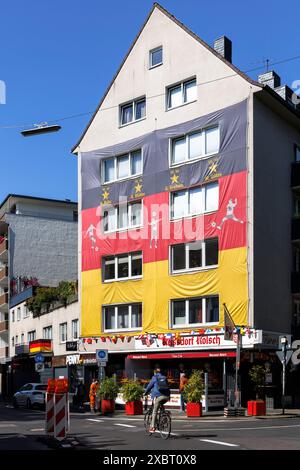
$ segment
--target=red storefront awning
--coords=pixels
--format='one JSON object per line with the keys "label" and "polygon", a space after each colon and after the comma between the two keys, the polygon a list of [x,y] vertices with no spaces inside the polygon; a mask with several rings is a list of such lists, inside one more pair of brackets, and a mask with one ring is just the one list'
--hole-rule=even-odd
{"label": "red storefront awning", "polygon": [[130,359],[134,359],[138,360],[143,359],[173,359],[196,358],[217,358],[236,357],[236,351],[226,351],[210,352],[206,351],[204,352],[178,352],[155,353],[129,354],[127,357]]}

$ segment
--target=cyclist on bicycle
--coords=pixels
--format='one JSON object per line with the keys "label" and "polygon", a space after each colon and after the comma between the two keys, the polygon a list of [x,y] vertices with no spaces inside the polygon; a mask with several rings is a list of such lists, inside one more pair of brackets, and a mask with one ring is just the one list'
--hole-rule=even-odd
{"label": "cyclist on bicycle", "polygon": [[151,433],[155,432],[155,426],[157,413],[160,406],[169,401],[170,397],[170,390],[168,382],[167,377],[161,373],[161,369],[158,367],[155,368],[154,374],[150,382],[146,388],[145,393],[146,396],[151,390],[151,398],[153,401],[153,411],[152,415],[151,426],[149,430]]}

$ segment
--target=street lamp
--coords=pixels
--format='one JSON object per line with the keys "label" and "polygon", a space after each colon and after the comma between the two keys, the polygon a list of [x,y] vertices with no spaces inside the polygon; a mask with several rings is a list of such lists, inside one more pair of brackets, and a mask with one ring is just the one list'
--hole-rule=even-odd
{"label": "street lamp", "polygon": [[282,350],[283,355],[282,360],[282,367],[283,365],[282,374],[282,414],[285,414],[285,396],[286,376],[286,362],[287,348],[288,340],[286,336],[284,336],[280,338],[280,339]]}

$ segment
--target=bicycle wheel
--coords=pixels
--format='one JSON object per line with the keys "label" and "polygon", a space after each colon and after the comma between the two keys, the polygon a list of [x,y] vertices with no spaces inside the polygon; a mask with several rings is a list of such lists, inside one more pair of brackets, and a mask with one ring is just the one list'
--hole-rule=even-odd
{"label": "bicycle wheel", "polygon": [[147,435],[151,435],[150,431],[149,430],[151,426],[152,414],[152,409],[149,409],[144,416],[144,423],[145,431]]}
{"label": "bicycle wheel", "polygon": [[163,439],[168,439],[170,435],[171,431],[171,418],[169,414],[170,413],[163,413],[160,418],[159,421],[159,430],[160,434]]}

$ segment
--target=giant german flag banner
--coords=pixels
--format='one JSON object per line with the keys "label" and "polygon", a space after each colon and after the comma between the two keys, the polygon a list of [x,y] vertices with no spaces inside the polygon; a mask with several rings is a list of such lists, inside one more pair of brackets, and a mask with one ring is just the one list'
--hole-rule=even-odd
{"label": "giant german flag banner", "polygon": [[[154,131],[127,142],[82,154],[82,317],[82,336],[98,336],[103,334],[102,307],[118,304],[142,303],[142,331],[149,333],[163,333],[171,330],[170,319],[170,301],[177,299],[189,299],[214,295],[219,296],[219,305],[226,304],[236,325],[248,325],[247,222],[247,102],[245,101],[203,117],[168,128]],[[171,275],[170,260],[170,247],[177,244],[212,239],[218,239],[218,264],[212,269],[204,269]],[[202,130],[219,127],[219,151],[215,154],[174,166],[170,162],[170,148],[173,140]],[[141,280],[123,280],[106,283],[103,279],[103,261],[105,257],[142,251],[143,269]],[[111,157],[121,156],[139,150],[142,154],[142,171],[138,176],[103,184],[103,161]],[[137,211],[138,226],[120,230],[108,224],[107,219],[115,214],[116,220],[125,213],[130,204],[132,211]],[[172,205],[175,199],[187,198],[194,211],[189,217],[172,213]],[[224,324],[223,311],[220,307],[219,327]],[[210,206],[209,198],[213,195],[214,204]]]}

